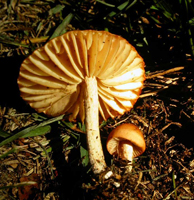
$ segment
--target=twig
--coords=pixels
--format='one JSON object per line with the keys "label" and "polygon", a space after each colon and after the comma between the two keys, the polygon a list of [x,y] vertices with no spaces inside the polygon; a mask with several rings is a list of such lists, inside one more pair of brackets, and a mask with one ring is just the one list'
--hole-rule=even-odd
{"label": "twig", "polygon": [[142,98],[146,98],[145,97],[157,95],[157,93],[158,93],[165,89],[169,88],[169,86],[164,86],[163,88],[155,91],[142,94],[138,97]]}
{"label": "twig", "polygon": [[30,185],[35,185],[38,183],[33,181],[29,181],[27,182],[16,183],[14,184],[1,187],[0,186],[0,190],[5,190],[6,189],[13,188],[18,187],[16,188]]}
{"label": "twig", "polygon": [[183,110],[182,109],[180,113],[182,113],[193,122],[194,122],[194,120]]}
{"label": "twig", "polygon": [[142,119],[143,118],[137,115],[134,115],[133,117],[142,123],[145,127],[149,127],[149,125]]}
{"label": "twig", "polygon": [[185,68],[182,66],[181,67],[177,67],[167,70],[166,71],[151,75],[146,76],[146,79],[150,79],[154,78],[158,76],[160,76],[171,73],[182,70]]}
{"label": "twig", "polygon": [[141,172],[139,172],[139,177],[137,183],[136,187],[135,185],[135,191],[141,182],[143,175],[143,173]]}
{"label": "twig", "polygon": [[129,116],[124,119],[114,124],[112,127],[115,127],[123,122],[124,122],[132,116]]}
{"label": "twig", "polygon": [[187,174],[188,172],[190,176],[191,175],[194,179],[194,175],[190,173],[190,170],[183,165],[183,164],[176,160],[172,160],[177,163],[182,167],[183,167],[183,170],[184,168],[187,172]]}
{"label": "twig", "polygon": [[[160,76],[171,73],[181,70],[182,70],[185,68],[181,66],[182,67],[177,67],[161,72],[151,75],[146,76],[146,79],[150,79]],[[158,94],[160,92],[170,87],[168,86],[170,85],[166,86],[162,86],[164,87],[161,86],[163,85],[155,85],[157,87],[162,87],[162,88],[159,89],[155,91],[149,92],[142,94],[138,97],[143,98],[150,96],[154,96]],[[154,85],[155,84],[151,84],[153,87]]]}
{"label": "twig", "polygon": [[[163,131],[171,125],[173,124],[178,126],[181,127],[182,125],[180,123],[176,122],[170,122],[170,123],[163,127],[161,130],[155,129],[155,132],[148,136],[147,135],[147,139],[148,139],[154,136],[155,135],[161,134]],[[150,127],[152,131],[154,129],[150,126],[152,125],[149,125],[149,129]]]}
{"label": "twig", "polygon": [[164,200],[165,200],[169,199],[172,194],[180,187],[184,184],[181,184],[175,188]]}
{"label": "twig", "polygon": [[176,125],[180,127],[182,127],[182,124],[181,124],[177,122],[170,122],[170,123],[163,127],[160,131],[162,132],[166,129],[171,125]]}

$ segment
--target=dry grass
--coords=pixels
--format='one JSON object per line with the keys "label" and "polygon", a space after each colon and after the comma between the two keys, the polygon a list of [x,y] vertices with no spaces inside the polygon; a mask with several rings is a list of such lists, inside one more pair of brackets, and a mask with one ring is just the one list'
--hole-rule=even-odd
{"label": "dry grass", "polygon": [[[192,54],[186,47],[182,45],[181,35],[177,32],[164,32],[169,25],[167,19],[160,13],[149,9],[151,5],[143,7],[141,1],[136,4],[142,9],[137,10],[130,4],[126,4],[127,1],[114,1],[108,4],[103,1],[85,1],[81,4],[73,2],[48,0],[44,1],[22,0],[2,1],[0,3],[0,52],[2,64],[0,68],[1,75],[0,88],[0,134],[1,138],[0,153],[0,199],[42,199],[78,199],[82,200],[89,199],[132,199],[137,200],[178,199],[194,199],[194,158],[192,134],[194,127],[194,78]],[[97,29],[107,29],[114,33],[120,34],[134,43],[147,62],[146,73],[147,78],[140,98],[132,111],[119,118],[105,122],[101,126],[102,143],[104,148],[107,136],[113,128],[121,123],[128,122],[136,124],[144,133],[147,149],[143,155],[134,160],[132,174],[126,174],[125,169],[126,163],[116,158],[112,158],[104,149],[107,162],[109,167],[105,173],[97,177],[92,174],[88,165],[88,158],[85,141],[84,125],[68,123],[65,118],[51,121],[45,116],[34,113],[19,97],[16,82],[19,66],[24,57],[56,35],[75,28],[80,29],[92,28]],[[108,179],[104,179],[104,174],[111,169],[114,175]],[[127,22],[125,15],[129,16],[128,10],[134,14]],[[11,136],[17,136],[17,138],[5,143]],[[175,14],[170,22],[177,19]],[[39,124],[43,124],[40,129],[36,129]],[[162,49],[156,46],[161,44]],[[153,44],[158,41],[155,48]],[[12,71],[14,76],[8,74]],[[118,6],[112,7],[113,3]],[[146,7],[147,13],[143,12]],[[7,82],[11,83],[9,87]],[[148,42],[147,46],[145,38]]]}

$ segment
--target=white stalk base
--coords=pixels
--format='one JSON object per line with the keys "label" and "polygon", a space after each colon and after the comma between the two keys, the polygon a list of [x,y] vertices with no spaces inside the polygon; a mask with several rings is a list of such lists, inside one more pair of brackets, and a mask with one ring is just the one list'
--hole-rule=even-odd
{"label": "white stalk base", "polygon": [[101,143],[99,127],[99,116],[98,103],[99,105],[98,99],[97,82],[95,77],[85,77],[85,92],[84,96],[85,110],[85,116],[86,128],[87,140],[88,148],[90,163],[92,167],[94,174],[98,174],[104,171],[105,171],[106,165],[105,161],[102,147]]}
{"label": "white stalk base", "polygon": [[133,153],[133,146],[125,143],[124,142],[122,143],[121,141],[120,147],[120,151],[119,149],[120,153],[120,157],[130,162],[127,167],[126,166],[128,172],[131,172],[132,170]]}

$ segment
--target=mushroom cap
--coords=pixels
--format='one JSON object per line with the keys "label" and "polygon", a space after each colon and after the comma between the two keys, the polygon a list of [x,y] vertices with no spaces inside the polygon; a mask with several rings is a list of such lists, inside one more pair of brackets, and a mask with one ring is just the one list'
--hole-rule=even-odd
{"label": "mushroom cap", "polygon": [[144,62],[133,46],[123,38],[105,31],[86,30],[82,31],[77,30],[68,32],[47,42],[44,46],[36,50],[28,57],[24,60],[21,66],[18,81],[21,97],[33,108],[38,112],[42,112],[50,116],[57,116],[63,114],[69,114],[70,121],[80,118],[83,122],[85,117],[83,93],[84,87],[84,78],[96,76],[97,82],[99,102],[98,106],[101,117],[105,120],[111,117],[113,118],[130,110],[139,97],[145,79]]}
{"label": "mushroom cap", "polygon": [[117,126],[115,129],[114,128],[111,132],[108,137],[107,142],[107,148],[108,152],[112,155],[114,154],[118,154],[119,156],[119,144],[122,142],[123,145],[125,143],[130,145],[133,146],[133,157],[137,157],[143,153],[145,151],[146,147],[146,146],[143,134],[142,133],[138,127],[133,124],[127,123]]}

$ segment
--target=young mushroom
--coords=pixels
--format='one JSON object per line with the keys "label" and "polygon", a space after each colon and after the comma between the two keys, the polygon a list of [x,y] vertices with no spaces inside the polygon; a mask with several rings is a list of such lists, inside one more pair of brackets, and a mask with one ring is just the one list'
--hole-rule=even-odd
{"label": "young mushroom", "polygon": [[114,118],[119,115],[123,114],[131,109],[138,98],[142,88],[145,77],[144,62],[133,46],[129,44],[126,40],[119,36],[103,31],[85,30],[83,31],[71,31],[64,34],[51,40],[42,47],[36,50],[27,58],[22,63],[18,79],[18,83],[22,98],[33,108],[38,112],[42,112],[50,116],[57,116],[63,114],[69,114],[69,121],[79,120],[86,124],[87,139],[90,162],[94,173],[97,174],[105,170],[106,165],[101,143],[99,129],[99,112],[100,114],[100,119],[106,120],[110,117]]}
{"label": "young mushroom", "polygon": [[138,127],[133,124],[127,123],[117,126],[115,129],[114,128],[111,132],[108,137],[107,142],[107,148],[108,152],[112,155],[118,155],[121,159],[129,161],[130,164],[126,167],[129,173],[132,169],[132,165],[131,164],[132,162],[134,157],[138,157],[140,155],[145,151],[146,147],[146,146],[143,134],[142,133]]}

